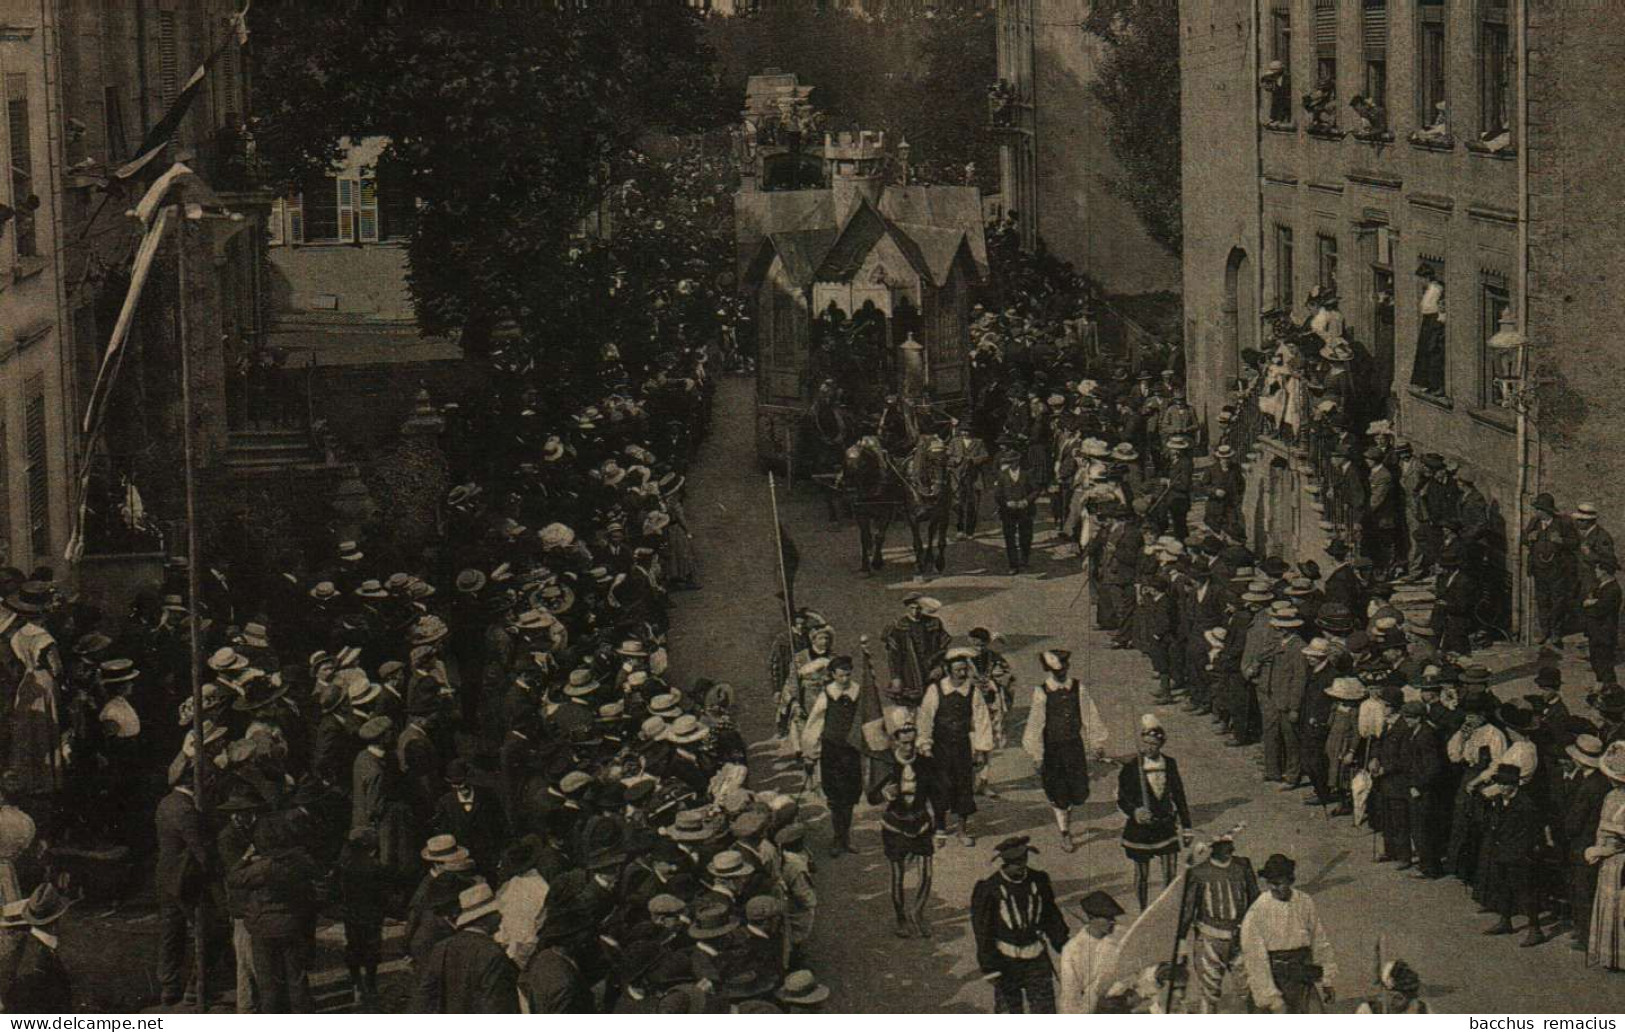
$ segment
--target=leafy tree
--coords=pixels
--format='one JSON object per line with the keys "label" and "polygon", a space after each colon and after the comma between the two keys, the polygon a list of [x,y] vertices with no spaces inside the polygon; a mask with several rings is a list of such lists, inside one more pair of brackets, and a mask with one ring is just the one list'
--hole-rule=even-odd
{"label": "leafy tree", "polygon": [[1179,8],[1177,0],[1099,0],[1091,5],[1083,28],[1108,44],[1092,89],[1107,113],[1107,139],[1124,171],[1108,180],[1109,187],[1132,207],[1152,238],[1177,255],[1182,250],[1179,36]]}
{"label": "leafy tree", "polygon": [[386,136],[390,142],[380,158],[380,173],[420,200],[420,210],[408,246],[409,286],[420,326],[429,335],[464,330],[464,346],[480,352],[486,328],[504,313],[539,331],[568,305],[602,303],[582,288],[582,270],[567,257],[581,218],[599,204],[615,179],[615,160],[649,131],[685,132],[717,123],[720,110],[712,61],[697,15],[680,3],[570,7],[506,2],[447,4],[370,0],[285,0],[253,7],[257,152],[273,177],[292,186],[332,167],[342,137]]}

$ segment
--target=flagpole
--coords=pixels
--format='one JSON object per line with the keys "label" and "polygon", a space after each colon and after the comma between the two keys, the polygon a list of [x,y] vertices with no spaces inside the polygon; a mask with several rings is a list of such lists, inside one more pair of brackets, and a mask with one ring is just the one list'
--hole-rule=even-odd
{"label": "flagpole", "polygon": [[[176,238],[178,291],[177,306],[177,332],[180,354],[185,509],[187,526],[188,590],[187,599],[189,648],[188,665],[192,703],[192,719],[195,748],[193,760],[193,782],[194,800],[202,820],[207,824],[206,789],[204,771],[207,760],[203,724],[203,705],[200,666],[199,608],[198,601],[200,586],[196,500],[192,383],[188,294],[187,235],[181,205],[171,206],[171,215],[177,219],[178,231]],[[197,1005],[200,1014],[208,1011],[206,972],[205,919],[204,901],[198,903],[194,941],[196,953]]]}
{"label": "flagpole", "polygon": [[792,663],[795,653],[794,612],[786,571],[783,550],[783,535],[776,498],[776,486],[774,472],[768,471],[770,500],[774,531],[774,546],[780,583],[787,629],[790,636]]}

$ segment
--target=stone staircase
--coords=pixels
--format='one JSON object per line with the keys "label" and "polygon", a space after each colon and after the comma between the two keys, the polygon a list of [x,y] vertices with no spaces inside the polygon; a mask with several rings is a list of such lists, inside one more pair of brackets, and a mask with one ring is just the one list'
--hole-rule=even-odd
{"label": "stone staircase", "polygon": [[230,433],[225,463],[233,472],[247,473],[264,472],[324,465],[325,457],[313,442],[310,431],[302,429],[235,430]]}

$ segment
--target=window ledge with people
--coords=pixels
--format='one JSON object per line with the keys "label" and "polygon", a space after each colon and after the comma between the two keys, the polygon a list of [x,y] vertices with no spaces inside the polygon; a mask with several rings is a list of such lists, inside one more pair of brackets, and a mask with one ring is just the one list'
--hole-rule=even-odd
{"label": "window ledge with people", "polygon": [[1454,400],[1450,395],[1441,393],[1432,393],[1420,387],[1412,385],[1407,388],[1410,396],[1446,410],[1454,409]]}

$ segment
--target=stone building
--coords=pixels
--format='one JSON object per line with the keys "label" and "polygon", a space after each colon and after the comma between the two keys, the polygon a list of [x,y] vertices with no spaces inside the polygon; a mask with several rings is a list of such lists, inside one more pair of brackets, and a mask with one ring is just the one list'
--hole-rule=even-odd
{"label": "stone building", "polygon": [[[179,413],[177,281],[173,245],[161,253],[134,324],[102,447],[82,461],[79,423],[109,334],[118,315],[138,225],[125,215],[157,175],[179,159],[198,174],[187,186],[187,199],[239,213],[238,220],[207,220],[188,236],[194,252],[185,298],[198,406],[198,443],[204,462],[221,462],[230,445],[226,414],[227,350],[262,333],[258,236],[269,199],[252,190],[245,132],[251,78],[234,19],[240,5],[224,0],[157,0],[139,4],[0,0],[0,63],[7,113],[0,160],[0,201],[13,215],[0,224],[0,555],[23,569],[53,563],[64,581],[76,576],[60,559],[78,521],[73,500],[86,461],[95,472],[83,563],[103,566],[97,582],[115,581],[131,554],[156,547],[157,537],[121,526],[116,513],[126,483],[137,486],[155,523],[176,518]],[[166,149],[139,173],[120,178],[113,172],[135,156],[142,140],[186,93],[187,80],[210,54],[217,55]]]}
{"label": "stone building", "polygon": [[[1606,99],[1625,73],[1608,47],[1601,8],[1510,0],[1184,0],[1181,6],[1184,116],[1185,309],[1192,402],[1211,424],[1228,398],[1245,350],[1258,346],[1261,308],[1283,307],[1303,318],[1310,289],[1336,290],[1373,414],[1388,416],[1402,438],[1461,465],[1493,504],[1492,583],[1516,621],[1524,590],[1517,530],[1535,493],[1551,491],[1567,506],[1586,498],[1620,511],[1619,462],[1607,446],[1621,386],[1610,310],[1618,303],[1602,285],[1616,268],[1623,178],[1613,169],[1625,129]],[[1266,447],[1251,471],[1259,536],[1267,545],[1310,551],[1325,539],[1306,491],[1308,473],[1285,450]],[[1445,283],[1445,359],[1442,382],[1413,384],[1425,267]],[[1502,329],[1521,334],[1531,348],[1490,346]],[[1536,375],[1519,380],[1525,355]]]}
{"label": "stone building", "polygon": [[1033,248],[1041,238],[1049,250],[1100,282],[1109,293],[1138,294],[1180,290],[1181,260],[1151,239],[1130,206],[1112,193],[1107,181],[1122,172],[1107,141],[1105,112],[1091,92],[1105,44],[1081,28],[1090,0],[997,0],[997,80],[990,101],[990,128],[999,138],[1001,192],[1006,210],[1017,213],[1025,247]]}

